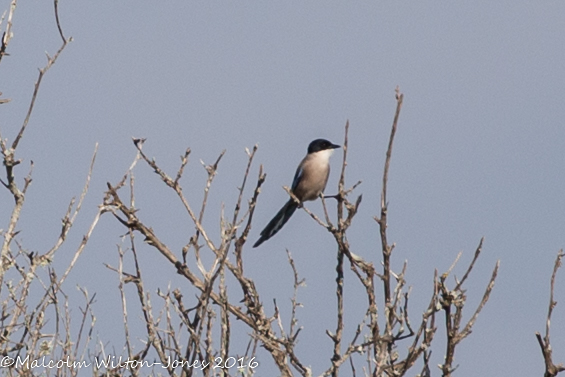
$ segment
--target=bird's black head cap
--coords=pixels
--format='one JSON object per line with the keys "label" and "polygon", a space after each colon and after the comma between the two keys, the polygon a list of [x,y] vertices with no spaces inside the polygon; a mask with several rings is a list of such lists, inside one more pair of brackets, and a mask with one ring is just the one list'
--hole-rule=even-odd
{"label": "bird's black head cap", "polygon": [[336,145],[325,139],[316,139],[309,144],[308,150],[308,154],[309,154],[329,149],[333,149],[340,148],[340,146]]}

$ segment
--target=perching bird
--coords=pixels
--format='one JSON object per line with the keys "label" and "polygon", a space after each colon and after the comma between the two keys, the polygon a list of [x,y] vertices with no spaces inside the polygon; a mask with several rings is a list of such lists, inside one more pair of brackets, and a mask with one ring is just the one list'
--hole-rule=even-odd
{"label": "perching bird", "polygon": [[292,192],[300,202],[300,204],[296,203],[292,198],[285,204],[263,230],[260,237],[253,247],[257,247],[277,233],[289,219],[298,207],[302,205],[302,202],[314,200],[322,194],[326,186],[328,179],[330,170],[329,159],[335,149],[341,147],[323,139],[316,139],[309,144],[307,155],[301,162],[297,168],[291,188]]}

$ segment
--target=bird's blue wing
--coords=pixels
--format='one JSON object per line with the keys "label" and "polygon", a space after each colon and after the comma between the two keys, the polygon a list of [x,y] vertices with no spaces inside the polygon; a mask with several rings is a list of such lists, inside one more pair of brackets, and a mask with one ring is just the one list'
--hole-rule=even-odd
{"label": "bird's blue wing", "polygon": [[291,191],[294,191],[302,179],[303,175],[303,171],[302,166],[299,166],[296,171],[291,188]]}

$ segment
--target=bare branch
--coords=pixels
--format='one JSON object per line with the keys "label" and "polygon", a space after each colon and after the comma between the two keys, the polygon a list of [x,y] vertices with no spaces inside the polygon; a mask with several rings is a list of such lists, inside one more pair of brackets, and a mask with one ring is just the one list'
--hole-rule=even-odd
{"label": "bare branch", "polygon": [[[388,243],[386,230],[387,228],[387,215],[388,209],[387,194],[388,176],[394,139],[396,132],[403,101],[403,94],[400,93],[397,87],[396,94],[397,106],[391,130],[383,174],[383,185],[381,195],[381,211],[380,218],[376,219],[379,225],[380,231],[381,244],[383,259],[383,281],[385,305],[389,305],[391,300],[390,269],[390,256],[392,252],[392,248]],[[386,323],[390,326],[392,319],[390,312]]]}
{"label": "bare branch", "polygon": [[552,358],[552,348],[550,342],[550,323],[553,310],[557,303],[554,299],[554,288],[556,275],[558,270],[561,266],[564,255],[563,250],[560,250],[555,261],[550,283],[550,296],[549,305],[546,323],[546,328],[545,335],[543,339],[540,333],[536,331],[536,337],[540,346],[544,358],[545,368],[544,377],[555,377],[559,372],[565,371],[565,367],[562,363],[555,365]]}
{"label": "bare branch", "polygon": [[[12,144],[11,149],[15,151],[20,141],[21,140],[29,122],[35,103],[41,84],[41,82],[45,74],[55,63],[62,52],[68,44],[73,38],[65,39],[59,22],[58,9],[58,0],[54,0],[54,7],[56,20],[59,31],[63,41],[61,46],[53,56],[46,55],[48,60],[46,65],[39,70],[38,78],[35,84],[34,90],[27,114],[17,136]],[[16,1],[13,1],[14,6]]]}
{"label": "bare branch", "polygon": [[[462,286],[463,282],[467,279],[480,253],[482,246],[483,240],[482,238],[475,252],[474,257],[467,269],[461,282],[457,282],[455,289],[451,290],[447,287],[446,282],[450,272],[443,273],[439,281],[440,296],[440,303],[445,313],[445,322],[447,339],[445,359],[444,363],[440,367],[444,377],[449,377],[457,367],[453,365],[455,354],[456,346],[471,333],[471,330],[480,312],[486,304],[489,298],[497,276],[499,266],[499,262],[497,262],[482,299],[471,318],[464,327],[460,331],[463,315],[463,311],[466,301],[466,293]],[[460,255],[458,255],[456,261],[459,259]],[[453,268],[452,264],[449,271]]]}
{"label": "bare branch", "polygon": [[[0,62],[5,55],[7,55],[6,50],[11,39],[13,35],[12,30],[11,32],[12,26],[12,21],[13,15],[15,11],[17,2],[16,0],[12,0],[10,5],[10,9],[8,15],[6,29],[3,34],[0,46]],[[4,18],[4,14],[2,15],[2,22]],[[1,26],[1,21],[0,24]]]}

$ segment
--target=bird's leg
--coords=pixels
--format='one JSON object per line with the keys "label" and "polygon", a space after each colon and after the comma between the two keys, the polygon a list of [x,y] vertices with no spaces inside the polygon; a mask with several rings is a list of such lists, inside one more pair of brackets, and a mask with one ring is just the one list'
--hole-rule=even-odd
{"label": "bird's leg", "polygon": [[339,201],[342,201],[343,199],[344,198],[340,195],[342,194],[330,195],[327,196],[322,193],[321,192],[320,197],[324,199],[331,198],[333,198]]}

